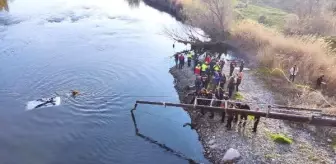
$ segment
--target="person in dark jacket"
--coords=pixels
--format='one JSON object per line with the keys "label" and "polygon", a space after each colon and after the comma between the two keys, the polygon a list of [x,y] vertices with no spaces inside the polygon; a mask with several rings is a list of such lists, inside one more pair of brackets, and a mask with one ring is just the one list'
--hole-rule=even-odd
{"label": "person in dark jacket", "polygon": [[240,67],[239,68],[241,73],[243,71],[244,67],[244,61],[242,61]]}
{"label": "person in dark jacket", "polygon": [[[240,116],[240,120],[238,125],[240,126],[242,123],[243,127],[245,127],[247,120],[247,116],[249,115],[245,114],[241,114]],[[250,110],[250,106],[247,104],[243,104],[245,105],[241,105],[240,108],[240,109],[249,110]]]}
{"label": "person in dark jacket", "polygon": [[[213,94],[212,90],[210,90],[207,95],[207,99],[210,99],[206,101],[208,101],[207,106],[209,106],[214,105],[210,103],[213,101],[211,101],[213,98]],[[214,112],[212,111],[211,110],[209,118],[213,119],[214,117]]]}
{"label": "person in dark jacket", "polygon": [[[231,126],[234,117],[233,112],[229,112],[227,113],[228,117],[226,126],[227,130],[231,130],[232,124]],[[229,108],[234,108],[233,104],[230,104]]]}
{"label": "person in dark jacket", "polygon": [[[234,112],[233,113],[233,119],[234,123],[237,123],[238,121],[239,116],[238,113]],[[241,109],[241,103],[236,103],[234,106],[234,108],[239,109]]]}
{"label": "person in dark jacket", "polygon": [[179,69],[182,69],[184,66],[184,64],[185,60],[184,62],[185,59],[183,54],[180,54],[179,59]]}
{"label": "person in dark jacket", "polygon": [[207,89],[208,87],[209,80],[208,82],[209,79],[207,75],[203,75],[201,78],[202,82],[202,86]]}
{"label": "person in dark jacket", "polygon": [[224,90],[224,86],[226,82],[226,77],[224,73],[223,73],[220,80],[220,85],[219,83],[220,88],[223,88]]}
{"label": "person in dark jacket", "polygon": [[316,89],[320,89],[323,83],[324,79],[324,75],[322,75],[317,79],[316,84]]}
{"label": "person in dark jacket", "polygon": [[195,82],[196,91],[197,93],[200,92],[200,91],[203,87],[202,83],[201,76],[197,76]]}
{"label": "person in dark jacket", "polygon": [[232,61],[230,64],[230,75],[231,77],[236,66],[235,62]]}
{"label": "person in dark jacket", "polygon": [[178,66],[179,54],[177,52],[174,56],[175,60],[176,68],[178,68]]}
{"label": "person in dark jacket", "polygon": [[[225,118],[226,114],[225,110],[224,112],[223,110],[222,115],[221,122],[224,123]],[[229,100],[229,97],[225,94],[223,97],[224,100]],[[221,105],[222,108],[225,108],[225,102],[222,102]]]}
{"label": "person in dark jacket", "polygon": [[225,63],[225,62],[222,58],[219,62],[221,70],[220,69],[221,73],[224,67]]}
{"label": "person in dark jacket", "polygon": [[[260,119],[260,116],[254,116],[254,123],[253,127],[252,132],[256,133],[257,131],[257,127],[259,123]],[[256,111],[259,111],[259,108],[257,108]]]}
{"label": "person in dark jacket", "polygon": [[229,94],[228,93],[229,98],[233,98],[232,97],[235,87],[235,81],[233,76],[230,77],[230,78],[227,86]]}
{"label": "person in dark jacket", "polygon": [[217,87],[220,81],[220,76],[218,72],[215,72],[213,78],[212,82],[213,86],[213,90]]}

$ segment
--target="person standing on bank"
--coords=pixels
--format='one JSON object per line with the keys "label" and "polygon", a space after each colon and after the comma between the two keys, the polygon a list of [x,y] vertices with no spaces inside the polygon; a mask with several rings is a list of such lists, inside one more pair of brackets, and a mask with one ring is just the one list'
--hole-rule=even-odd
{"label": "person standing on bank", "polygon": [[228,95],[229,98],[232,98],[233,92],[235,88],[235,80],[233,76],[232,75],[229,79],[228,85],[227,86],[229,94]]}
{"label": "person standing on bank", "polygon": [[244,61],[242,61],[240,67],[240,72],[242,72],[244,68]]}
{"label": "person standing on bank", "polygon": [[322,75],[317,79],[316,83],[316,87],[314,88],[318,89],[321,89],[322,84],[325,84],[324,79],[324,75]]}
{"label": "person standing on bank", "polygon": [[231,60],[230,67],[230,72],[229,76],[232,76],[235,66],[235,63],[232,61]]}
{"label": "person standing on bank", "polygon": [[226,82],[226,77],[224,73],[223,73],[220,80],[220,85],[219,83],[220,88],[224,89],[224,86]]}
{"label": "person standing on bank", "polygon": [[[253,127],[252,132],[256,133],[257,131],[257,127],[259,123],[260,119],[260,116],[254,116],[254,123]],[[256,111],[259,111],[259,108],[257,108]]]}
{"label": "person standing on bank", "polygon": [[175,60],[176,68],[178,68],[178,66],[179,54],[177,52],[174,56]]}
{"label": "person standing on bank", "polygon": [[179,69],[182,69],[184,65],[184,61],[185,63],[184,59],[185,61],[184,56],[184,55],[181,53],[179,57]]}
{"label": "person standing on bank", "polygon": [[191,65],[191,61],[193,56],[191,51],[190,50],[187,56],[188,67],[192,66]]}
{"label": "person standing on bank", "polygon": [[236,92],[240,91],[239,90],[238,88],[241,83],[243,76],[243,72],[239,72],[237,75],[236,86]]}
{"label": "person standing on bank", "polygon": [[197,65],[194,70],[194,74],[197,76],[201,75],[201,68],[200,64],[197,64]]}
{"label": "person standing on bank", "polygon": [[203,87],[202,83],[201,76],[197,76],[195,81],[196,93],[199,93]]}
{"label": "person standing on bank", "polygon": [[297,75],[298,71],[298,69],[296,65],[294,65],[290,70],[290,81],[294,82],[295,76]]}
{"label": "person standing on bank", "polygon": [[201,75],[205,75],[207,71],[208,67],[207,63],[206,62],[202,64],[201,69]]}

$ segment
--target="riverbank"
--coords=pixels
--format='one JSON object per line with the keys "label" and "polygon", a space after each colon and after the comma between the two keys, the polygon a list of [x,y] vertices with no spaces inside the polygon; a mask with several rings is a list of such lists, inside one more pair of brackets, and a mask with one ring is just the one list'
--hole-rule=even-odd
{"label": "riverbank", "polygon": [[[213,163],[223,163],[222,159],[226,151],[231,148],[238,150],[241,155],[241,159],[236,163],[284,163],[288,164],[297,163],[326,163],[331,164],[335,161],[331,143],[326,140],[320,139],[304,129],[299,125],[279,120],[269,119],[262,119],[259,124],[257,133],[252,133],[252,119],[247,123],[246,128],[240,128],[235,124],[232,131],[226,131],[225,124],[220,122],[220,114],[215,114],[215,119],[210,119],[208,114],[202,116],[199,111],[185,109],[189,114],[191,118],[191,123],[199,135],[205,150],[204,155]],[[252,72],[245,72],[244,78],[241,87],[241,93],[244,97],[244,101],[250,101],[258,103],[274,103],[274,95],[263,86],[263,82],[256,78]],[[189,100],[185,98],[188,91],[184,89],[189,85],[193,85],[195,77],[191,68],[185,68],[180,70],[173,67],[169,70],[175,79],[176,83],[175,87],[178,92],[181,102],[188,102]],[[293,139],[293,143],[289,145],[278,144],[271,139],[271,134],[283,134]],[[257,104],[251,104],[252,110],[255,110]],[[228,72],[228,66],[226,65],[223,71]]]}

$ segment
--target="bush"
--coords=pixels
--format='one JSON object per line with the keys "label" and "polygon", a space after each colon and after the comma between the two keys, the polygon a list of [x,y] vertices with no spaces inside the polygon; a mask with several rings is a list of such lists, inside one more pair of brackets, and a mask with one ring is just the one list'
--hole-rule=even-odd
{"label": "bush", "polygon": [[271,70],[277,68],[283,71],[287,75],[290,68],[295,64],[299,67],[299,73],[297,79],[298,80],[305,84],[315,85],[316,79],[322,74],[326,74],[327,76],[326,80],[327,84],[325,91],[331,95],[336,92],[336,61],[335,54],[330,47],[330,43],[321,38],[313,36],[286,36],[276,31],[275,29],[269,28],[250,20],[243,20],[236,24],[231,33],[231,39],[241,44],[245,51],[253,51],[249,54],[257,54],[252,58],[256,58],[260,65],[260,66],[265,67]]}
{"label": "bush", "polygon": [[281,144],[291,144],[293,142],[292,139],[289,138],[284,135],[280,134],[270,134],[271,137],[273,141]]}

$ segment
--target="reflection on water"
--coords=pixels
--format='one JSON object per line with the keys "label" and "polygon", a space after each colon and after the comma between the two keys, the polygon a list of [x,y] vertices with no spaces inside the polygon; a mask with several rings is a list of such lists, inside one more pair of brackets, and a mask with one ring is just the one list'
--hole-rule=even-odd
{"label": "reflection on water", "polygon": [[8,11],[9,9],[7,0],[0,0],[0,11],[3,10],[4,10]]}

